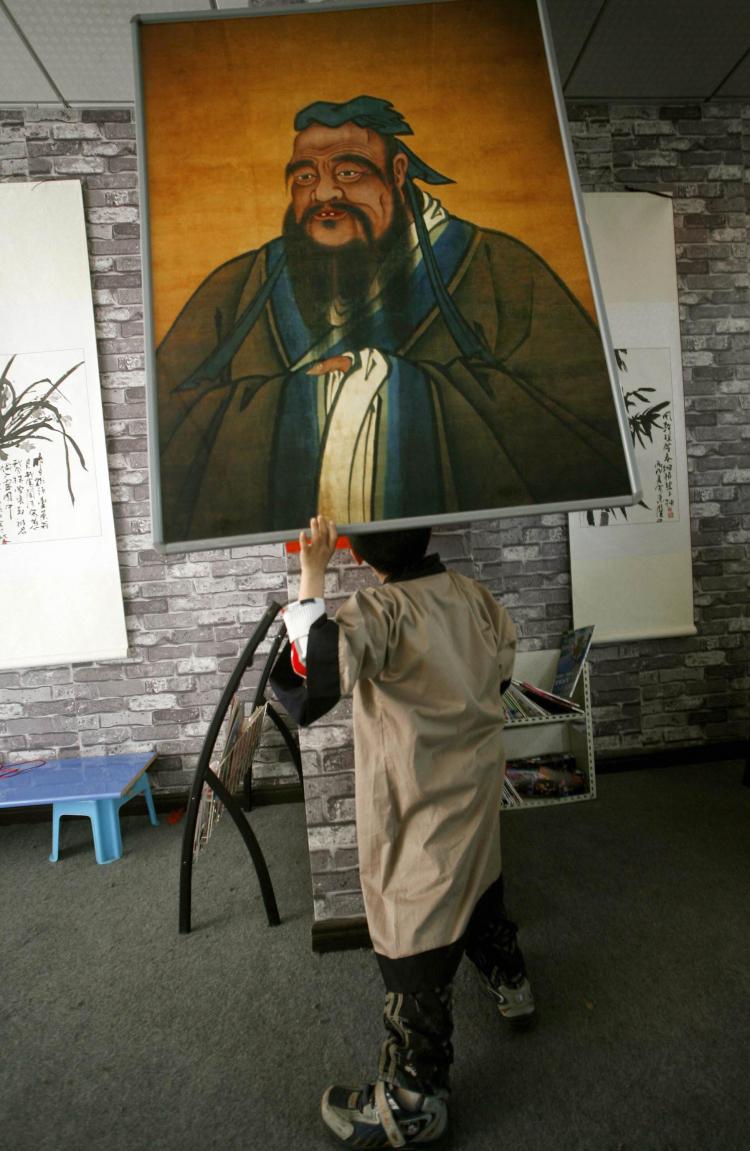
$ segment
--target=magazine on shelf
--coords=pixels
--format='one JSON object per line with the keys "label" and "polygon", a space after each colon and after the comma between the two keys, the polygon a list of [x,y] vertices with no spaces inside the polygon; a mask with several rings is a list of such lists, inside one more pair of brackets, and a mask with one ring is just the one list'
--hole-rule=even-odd
{"label": "magazine on shelf", "polygon": [[530,718],[546,718],[549,713],[540,703],[529,696],[523,689],[520,683],[513,685],[511,690],[515,690],[516,698],[526,715]]}
{"label": "magazine on shelf", "polygon": [[528,718],[518,705],[514,696],[509,694],[507,689],[501,700],[504,712],[504,718],[506,722],[517,722]]}
{"label": "magazine on shelf", "polygon": [[583,713],[583,708],[570,699],[545,690],[528,682],[524,681],[519,684],[521,690],[530,700],[543,708],[549,713],[555,714],[564,713]]}
{"label": "magazine on shelf", "polygon": [[[249,717],[245,716],[244,706],[235,695],[224,723],[225,740],[223,747],[214,754],[211,765],[212,769],[232,795],[239,790],[246,775],[252,765],[253,759],[261,738],[267,703],[255,709]],[[197,817],[193,845],[194,859],[207,843],[219,821],[224,810],[224,805],[207,781],[203,787]]]}
{"label": "magazine on shelf", "polygon": [[519,683],[513,682],[506,690],[502,698],[506,713],[506,718],[513,721],[523,720],[533,718],[546,718],[549,713],[537,703],[530,699],[521,691]]}
{"label": "magazine on shelf", "polygon": [[545,691],[532,684],[514,680],[504,693],[501,700],[504,712],[505,722],[517,722],[543,719],[547,720],[562,715],[581,715],[584,711],[577,703]]}
{"label": "magazine on shelf", "polygon": [[591,625],[566,632],[562,637],[560,644],[560,653],[552,689],[554,694],[568,699],[572,698],[580,676],[591,645],[595,625]]}
{"label": "magazine on shelf", "polygon": [[503,781],[503,786],[501,800],[501,805],[507,807],[516,807],[521,805],[523,801],[521,796],[506,775]]}
{"label": "magazine on shelf", "polygon": [[574,756],[567,753],[551,753],[549,754],[509,760],[506,765],[505,781],[521,800],[525,798],[558,798],[583,794],[588,790],[586,776],[578,767]]}

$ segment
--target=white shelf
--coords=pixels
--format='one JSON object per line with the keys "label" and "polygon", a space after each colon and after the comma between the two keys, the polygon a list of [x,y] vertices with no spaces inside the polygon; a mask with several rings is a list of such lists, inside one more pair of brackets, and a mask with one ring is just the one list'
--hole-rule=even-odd
{"label": "white shelf", "polygon": [[[582,712],[511,721],[506,722],[504,733],[506,760],[521,759],[545,754],[562,753],[572,755],[587,784],[585,791],[575,795],[554,797],[524,798],[519,806],[503,808],[507,811],[527,808],[579,802],[594,798],[596,794],[596,783],[588,664],[585,664],[572,698],[582,708]],[[559,656],[558,649],[517,653],[514,679],[535,684],[544,690],[551,690]]]}
{"label": "white shelf", "polygon": [[566,723],[585,722],[585,713],[577,712],[572,712],[563,714],[534,717],[530,717],[522,719],[506,721],[505,729],[511,728],[530,726],[555,724]]}

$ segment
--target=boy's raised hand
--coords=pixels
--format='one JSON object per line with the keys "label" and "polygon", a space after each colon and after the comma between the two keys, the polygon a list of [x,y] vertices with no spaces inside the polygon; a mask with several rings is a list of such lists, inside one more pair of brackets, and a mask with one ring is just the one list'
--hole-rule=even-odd
{"label": "boy's raised hand", "polygon": [[302,531],[299,538],[302,574],[299,595],[300,600],[323,597],[325,572],[335,549],[338,536],[336,525],[325,516],[319,515],[311,518],[309,533]]}

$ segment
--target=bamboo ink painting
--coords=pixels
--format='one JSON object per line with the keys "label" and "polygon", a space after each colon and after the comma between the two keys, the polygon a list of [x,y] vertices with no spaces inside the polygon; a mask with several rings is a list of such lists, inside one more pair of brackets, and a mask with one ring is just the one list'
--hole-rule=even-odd
{"label": "bamboo ink painting", "polygon": [[92,453],[84,357],[81,348],[29,353],[0,353],[0,539],[5,544],[65,539],[95,535],[100,530],[98,496],[92,466]]}
{"label": "bamboo ink painting", "polygon": [[580,526],[599,527],[645,524],[673,523],[679,521],[679,501],[676,471],[674,432],[674,402],[669,348],[617,348],[615,352],[619,379],[642,487],[641,500],[632,507],[603,507],[589,510],[579,518]]}
{"label": "bamboo ink painting", "polygon": [[[611,354],[597,326],[602,312],[592,285],[537,10],[524,0],[445,0],[437,2],[274,15],[140,18],[134,30],[140,86],[139,119],[148,225],[149,383],[155,541],[170,547],[207,546],[226,540],[291,538],[319,511],[346,525],[451,521],[536,509],[631,504],[636,486],[622,404],[612,383]],[[337,68],[322,73],[317,63],[335,41]]]}

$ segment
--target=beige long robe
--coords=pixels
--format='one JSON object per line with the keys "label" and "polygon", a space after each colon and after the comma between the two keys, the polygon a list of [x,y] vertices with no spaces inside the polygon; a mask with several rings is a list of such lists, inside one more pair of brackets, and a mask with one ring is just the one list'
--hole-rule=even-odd
{"label": "beige long robe", "polygon": [[446,572],[357,591],[338,612],[341,693],[353,692],[357,831],[361,882],[371,938],[376,952],[393,959],[450,944],[463,934],[475,903],[501,870],[499,816],[504,766],[499,685],[512,674],[516,630],[508,614],[481,585],[454,572]]}

